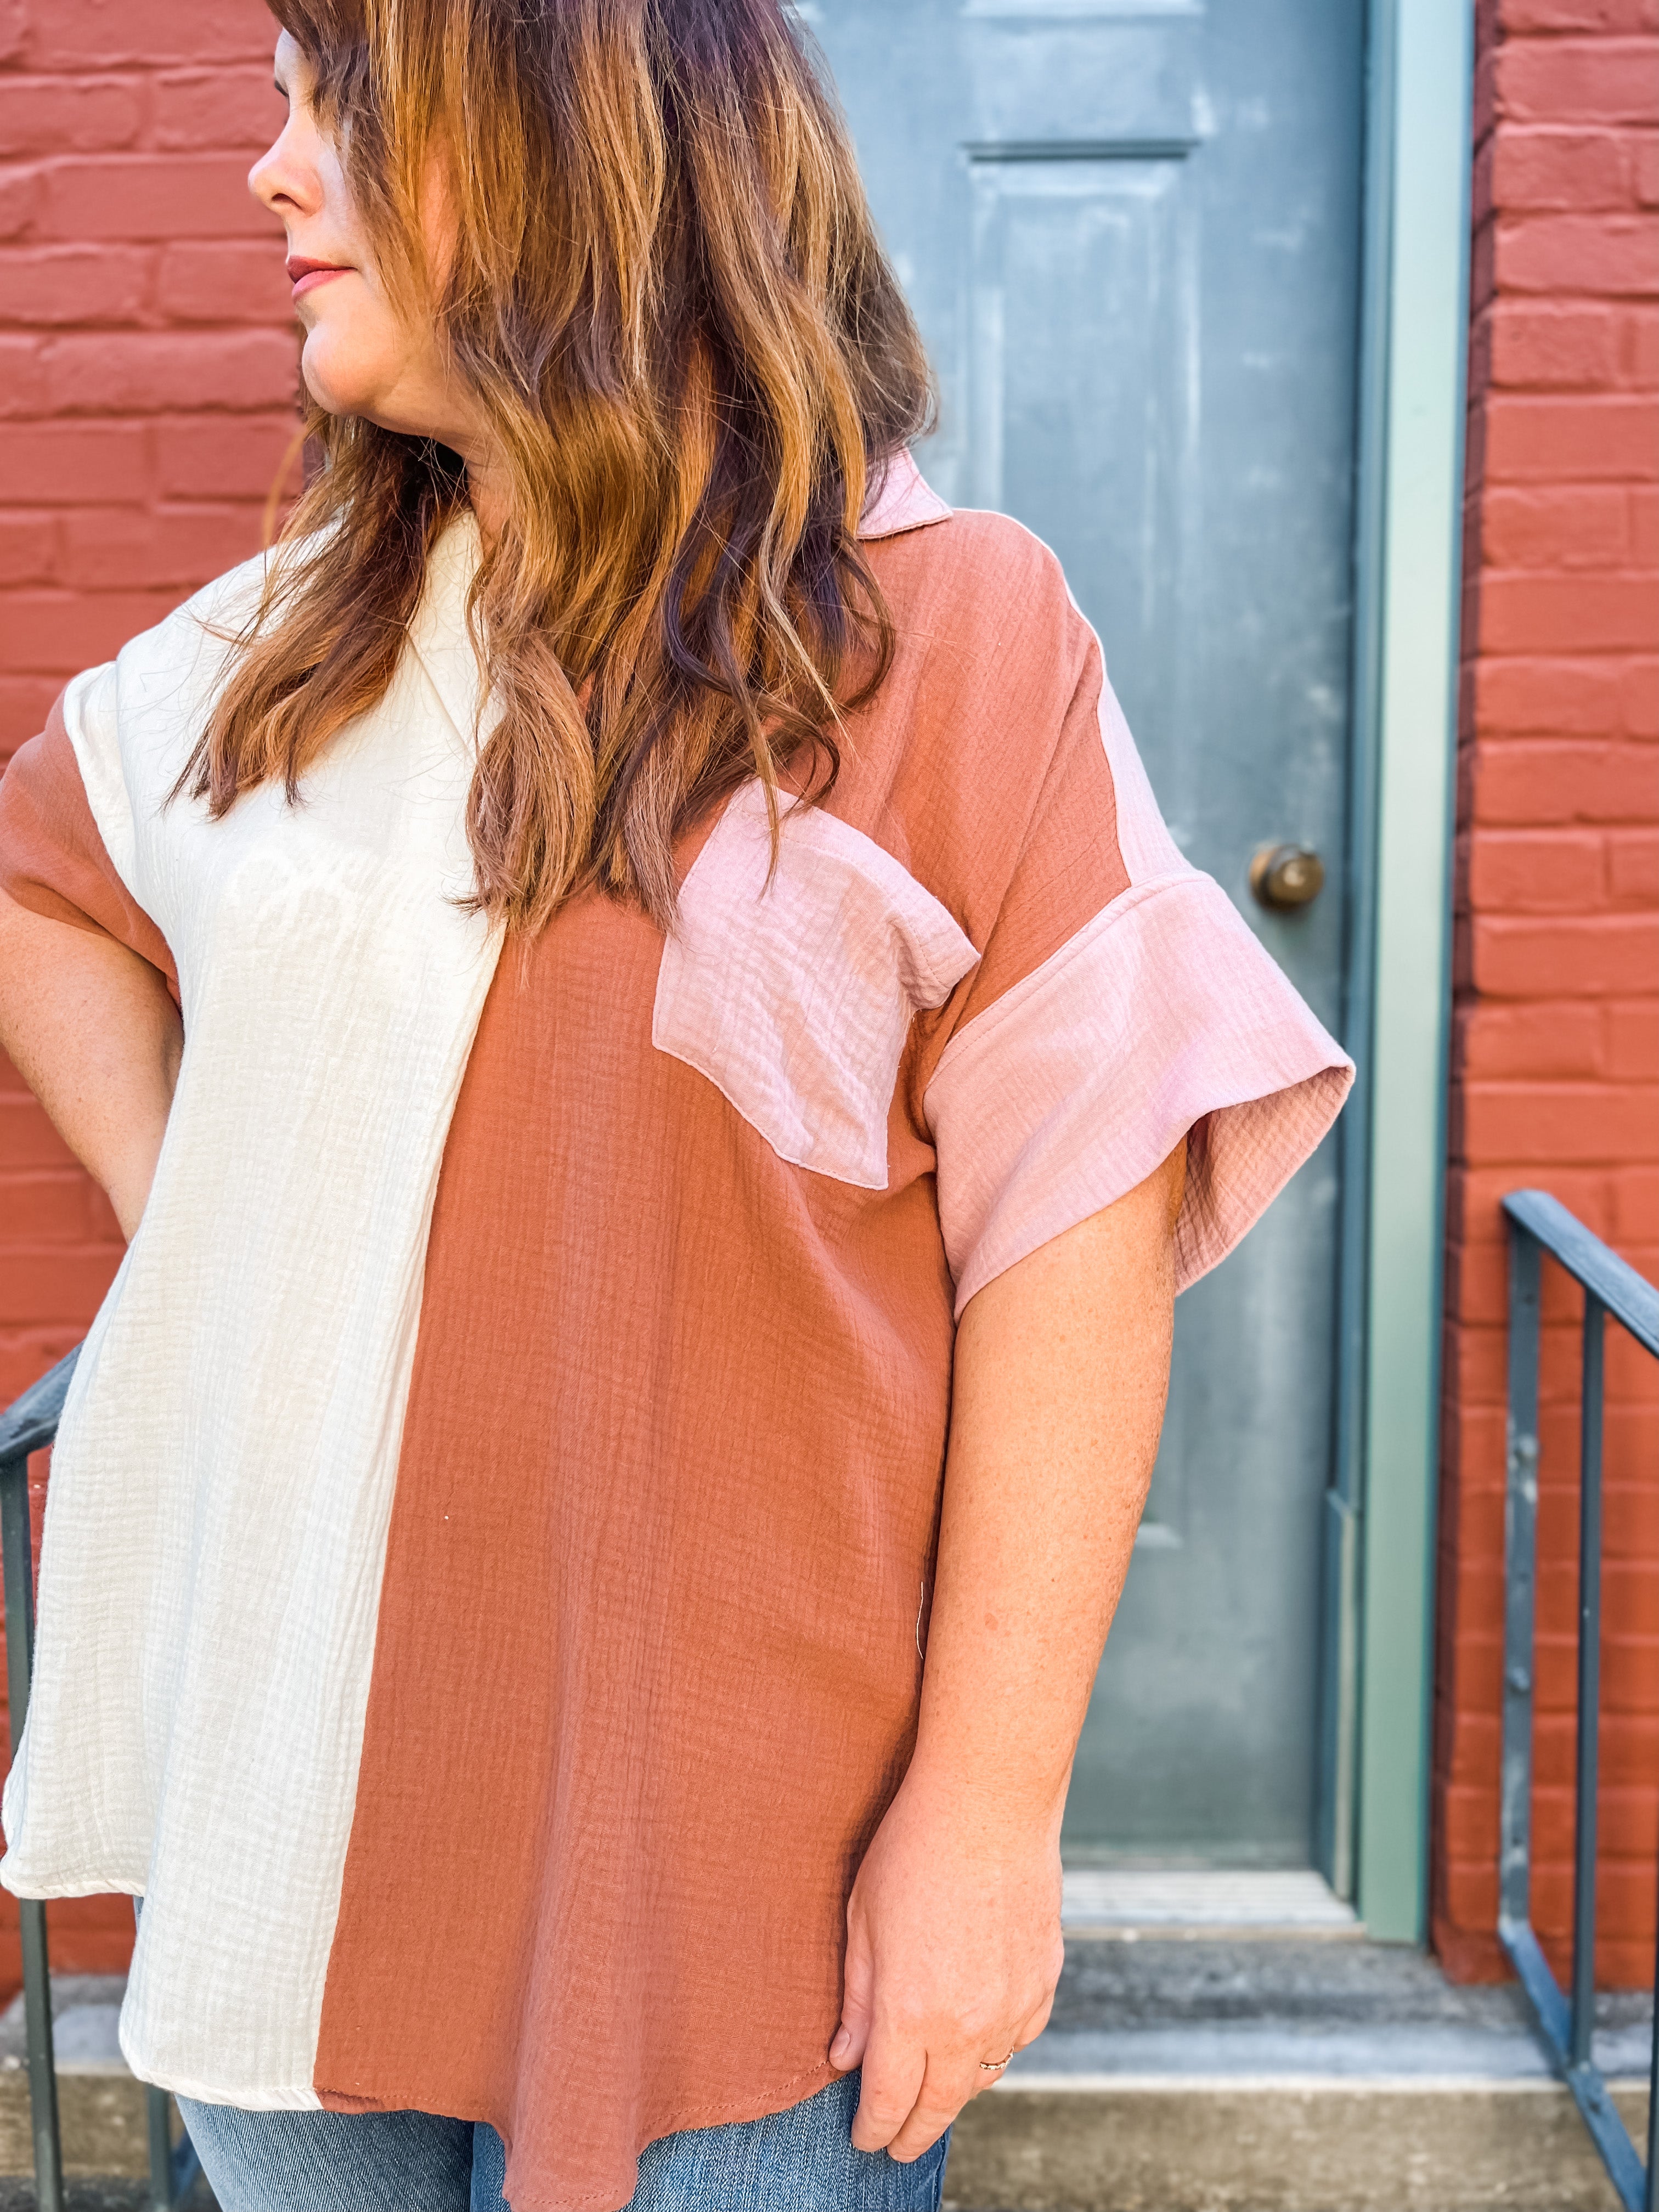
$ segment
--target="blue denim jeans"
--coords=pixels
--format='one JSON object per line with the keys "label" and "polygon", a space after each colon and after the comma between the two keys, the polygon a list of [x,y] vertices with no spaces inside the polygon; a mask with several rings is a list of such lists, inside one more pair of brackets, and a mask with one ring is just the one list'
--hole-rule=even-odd
{"label": "blue denim jeans", "polygon": [[[491,2127],[413,2112],[346,2115],[313,2111],[252,2112],[180,2099],[180,2110],[223,2212],[506,2212],[503,2145]],[[853,2149],[849,2134],[860,2091],[856,2072],[790,2109],[753,2120],[674,2133],[649,2144],[640,2157],[637,2189],[626,2212],[939,2212],[949,2136],[913,2164]]]}

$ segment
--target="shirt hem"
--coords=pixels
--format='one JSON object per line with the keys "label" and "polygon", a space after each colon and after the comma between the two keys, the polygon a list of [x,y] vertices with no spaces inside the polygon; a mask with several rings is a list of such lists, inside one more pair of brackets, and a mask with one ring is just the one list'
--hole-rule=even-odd
{"label": "shirt hem", "polygon": [[[670,2135],[726,2124],[738,2124],[788,2110],[846,2076],[825,2061],[763,2089],[718,2103],[698,2102],[649,2119],[650,2130],[628,2153],[634,2165],[651,2143]],[[520,2182],[514,2198],[514,2212],[624,2212],[637,2189],[637,2172],[617,2196],[615,2186],[585,2191],[540,2191]],[[316,2094],[322,2109],[356,2112],[411,2110],[437,2112],[438,2106],[392,2092],[372,2097],[321,2087]],[[446,2107],[440,2116],[480,2121],[500,2128],[500,2115],[483,2112],[457,2112]]]}
{"label": "shirt hem", "polygon": [[61,1877],[50,1881],[34,1881],[12,1874],[4,1861],[0,1861],[0,1887],[15,1898],[33,1901],[49,1901],[97,1895],[122,1894],[141,1899],[147,1893],[144,1879],[136,1876],[118,1876],[98,1872]]}

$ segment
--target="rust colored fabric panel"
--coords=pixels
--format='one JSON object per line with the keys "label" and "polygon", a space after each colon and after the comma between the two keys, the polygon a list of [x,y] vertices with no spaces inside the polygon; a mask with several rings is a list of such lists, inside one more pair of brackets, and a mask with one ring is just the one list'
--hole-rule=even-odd
{"label": "rust colored fabric panel", "polygon": [[0,888],[17,903],[49,919],[109,935],[137,952],[162,974],[176,1001],[179,994],[175,963],[161,932],[131,897],[111,861],[88,805],[81,772],[66,729],[61,694],[42,732],[20,748],[0,781]]}
{"label": "rust colored fabric panel", "polygon": [[662,940],[647,922],[595,901],[562,915],[518,976],[505,961],[476,1042],[441,1185],[385,1585],[355,1830],[325,2006],[316,2081],[326,2102],[422,2105],[496,2122],[508,2138],[526,2203],[623,2204],[633,2190],[632,2154],[668,2130],[781,2107],[822,2086],[839,2002],[840,1914],[856,1862],[908,1760],[921,1667],[916,1630],[931,1552],[947,1413],[951,1297],[922,1146],[898,1126],[891,1188],[878,1197],[791,1169],[696,1072],[651,1048],[648,1010]]}

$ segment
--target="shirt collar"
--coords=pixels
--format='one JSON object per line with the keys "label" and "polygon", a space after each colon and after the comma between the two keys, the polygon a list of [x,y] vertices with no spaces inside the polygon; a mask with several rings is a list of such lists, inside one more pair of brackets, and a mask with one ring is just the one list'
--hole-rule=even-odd
{"label": "shirt collar", "polygon": [[928,486],[908,447],[901,447],[888,459],[879,475],[873,479],[860,529],[860,538],[866,541],[892,536],[949,519],[952,511]]}

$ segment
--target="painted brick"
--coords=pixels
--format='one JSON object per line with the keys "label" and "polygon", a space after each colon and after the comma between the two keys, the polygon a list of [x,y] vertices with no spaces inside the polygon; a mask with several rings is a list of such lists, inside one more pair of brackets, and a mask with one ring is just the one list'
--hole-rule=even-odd
{"label": "painted brick", "polygon": [[[1495,1164],[1476,1163],[1458,1167],[1452,1179],[1458,1200],[1458,1220],[1462,1240],[1503,1243],[1504,1235],[1498,1211],[1501,1196],[1515,1186],[1510,1168]],[[1615,1235],[1613,1176],[1601,1171],[1558,1166],[1540,1185],[1600,1236]]]}
{"label": "painted brick", "polygon": [[77,1172],[64,1170],[40,1175],[6,1176],[0,1185],[0,1253],[15,1247],[37,1245],[47,1240],[84,1244],[91,1237],[102,1236],[102,1223],[94,1229],[87,1179]]}
{"label": "painted brick", "polygon": [[1443,1847],[1449,1852],[1471,1860],[1495,1851],[1498,1839],[1496,1811],[1490,1790],[1454,1787],[1446,1791],[1443,1833]]}
{"label": "painted brick", "polygon": [[293,456],[292,482],[297,483],[297,415],[291,406],[285,411],[235,419],[210,416],[164,416],[156,428],[158,483],[164,499],[267,498],[287,459]]}
{"label": "painted brick", "polygon": [[9,1402],[56,1364],[78,1341],[79,1331],[46,1328],[9,1331],[0,1334],[0,1401]]}
{"label": "painted brick", "polygon": [[1564,307],[1499,301],[1484,321],[1491,342],[1486,372],[1492,385],[1506,387],[1590,389],[1613,383],[1618,377],[1625,336],[1617,310],[1602,303]]}
{"label": "painted brick", "polygon": [[1494,75],[1497,103],[1504,119],[1563,125],[1580,123],[1640,126],[1650,124],[1659,104],[1659,58],[1650,39],[1603,36],[1580,40],[1508,40],[1498,49]]}
{"label": "painted brick", "polygon": [[1642,744],[1582,741],[1561,744],[1529,739],[1481,748],[1476,762],[1474,819],[1486,823],[1521,825],[1601,822],[1615,824],[1659,820],[1659,767],[1650,747]]}
{"label": "painted brick", "polygon": [[[1631,491],[1624,485],[1605,484],[1492,489],[1482,503],[1480,554],[1494,570],[1532,569],[1552,572],[1633,568],[1643,565],[1638,547],[1638,523]],[[1659,493],[1655,493],[1656,529],[1659,531]]]}
{"label": "painted brick", "polygon": [[[1651,1000],[1635,1000],[1606,1007],[1606,1073],[1614,1080],[1659,1080],[1659,1010]],[[1628,1243],[1634,1233],[1632,1222],[1624,1218],[1617,1231],[1623,1241]],[[1659,1212],[1659,1177],[1654,1184],[1656,1212]]]}
{"label": "painted brick", "polygon": [[[1508,1972],[1496,1942],[1495,1760],[1475,1778],[1457,1746],[1496,1736],[1502,1690],[1487,1658],[1501,1555],[1491,1516],[1501,1492],[1507,1282],[1498,1199],[1522,1182],[1548,1188],[1640,1267],[1659,1265],[1659,934],[1658,783],[1659,678],[1651,648],[1659,630],[1659,228],[1636,211],[1659,204],[1659,0],[1477,0],[1476,118],[1485,142],[1477,169],[1464,652],[1458,790],[1461,854],[1449,1220],[1440,1648],[1456,1656],[1440,1673],[1435,1745],[1432,1940],[1454,1975],[1491,1978]],[[1652,1365],[1622,1355],[1609,1366],[1607,1544],[1632,1570],[1607,1595],[1598,1973],[1644,1984],[1650,1975],[1659,1712],[1659,1500],[1649,1477],[1659,1416]],[[1560,1972],[1570,1926],[1577,1327],[1565,1281],[1546,1271],[1538,1674],[1541,1705],[1533,1909]],[[1486,1485],[1484,1513],[1461,1495],[1465,1481]]]}
{"label": "painted brick", "polygon": [[126,641],[160,621],[185,596],[179,592],[82,593],[58,591],[19,592],[9,596],[3,633],[0,631],[0,669],[18,672],[74,672],[111,658]]}
{"label": "painted brick", "polygon": [[1504,31],[1511,38],[1528,33],[1575,31],[1620,34],[1659,30],[1659,0],[1504,0],[1502,16]]}
{"label": "painted brick", "polygon": [[1651,1243],[1659,1234],[1659,1166],[1649,1162],[1626,1164],[1609,1178],[1614,1215],[1608,1233],[1622,1244],[1639,1239]]}
{"label": "painted brick", "polygon": [[1563,573],[1513,574],[1486,571],[1480,584],[1479,641],[1489,651],[1593,652],[1624,649],[1640,651],[1659,635],[1659,576],[1638,574],[1588,576]]}
{"label": "painted brick", "polygon": [[1629,203],[1632,185],[1631,166],[1620,140],[1605,131],[1515,129],[1495,136],[1488,160],[1490,205],[1507,210],[1620,209]]}
{"label": "painted brick", "polygon": [[[1445,1310],[1454,1320],[1468,1322],[1502,1320],[1504,1311],[1505,1266],[1502,1247],[1480,1245],[1448,1252]],[[1455,1144],[1463,1141],[1464,1127],[1462,1124],[1452,1133]],[[1472,1087],[1466,1084],[1461,1094],[1465,1102],[1473,1095]]]}
{"label": "painted brick", "polygon": [[52,580],[58,538],[56,518],[50,514],[0,511],[0,586],[46,583]]}
{"label": "painted brick", "polygon": [[1500,1735],[1492,1719],[1447,1702],[1444,1715],[1449,1764],[1458,1783],[1484,1788],[1496,1779],[1500,1769]]}
{"label": "painted brick", "polygon": [[64,520],[63,538],[65,568],[84,589],[125,590],[148,585],[177,586],[185,594],[204,578],[222,574],[259,550],[263,509],[249,505],[206,507],[80,509]]}
{"label": "painted brick", "polygon": [[287,106],[275,89],[269,54],[259,62],[239,67],[163,73],[155,82],[149,143],[159,149],[189,153],[212,147],[261,147],[275,139],[283,126]]}
{"label": "painted brick", "polygon": [[30,28],[30,0],[0,0],[0,64],[9,65],[22,63]]}
{"label": "painted brick", "polygon": [[0,484],[9,499],[58,505],[143,498],[149,493],[152,481],[149,433],[139,423],[44,422],[21,426],[0,423]]}
{"label": "painted brick", "polygon": [[[281,240],[264,240],[192,243],[171,246],[161,254],[156,297],[157,310],[170,321],[215,323],[247,321],[268,324],[289,320],[291,291],[283,269]],[[1616,350],[1619,334],[1617,325],[1609,325],[1609,344]]]}
{"label": "painted brick", "polygon": [[154,255],[126,247],[0,248],[0,323],[46,325],[133,323],[145,313],[154,280]]}
{"label": "painted brick", "polygon": [[195,334],[146,331],[125,334],[118,344],[94,335],[69,334],[53,339],[43,349],[41,368],[57,411],[64,414],[142,414],[190,407],[244,410],[279,405],[293,398],[298,382],[296,348],[286,331],[255,330]]}
{"label": "painted brick", "polygon": [[[0,761],[9,759],[18,745],[42,730],[52,702],[62,686],[55,675],[43,678],[25,676],[0,677]],[[0,1059],[0,1073],[3,1073],[3,1061]]]}
{"label": "painted brick", "polygon": [[1545,398],[1493,392],[1486,402],[1485,471],[1489,483],[1578,478],[1625,482],[1659,478],[1659,439],[1655,438],[1653,405],[1646,397],[1620,394]]}
{"label": "painted brick", "polygon": [[1659,240],[1652,223],[1639,214],[1595,213],[1587,215],[1553,213],[1498,218],[1493,242],[1495,282],[1500,290],[1561,295],[1589,293],[1607,296],[1646,296],[1659,289]]}
{"label": "painted brick", "polygon": [[[1499,660],[1484,653],[1474,665],[1471,684],[1474,725],[1480,735],[1500,732],[1507,736],[1601,736],[1613,734],[1624,726],[1626,671],[1616,664],[1595,665],[1569,659],[1547,659],[1529,654]],[[1624,487],[1608,487],[1617,495]]]}
{"label": "painted brick", "polygon": [[47,389],[42,365],[43,345],[37,337],[0,336],[0,417],[16,418],[40,415],[46,403]]}
{"label": "painted brick", "polygon": [[247,163],[238,155],[210,154],[198,155],[118,155],[49,161],[40,168],[33,222],[42,237],[70,240],[168,240],[241,234],[275,235],[273,218],[251,198],[246,181]]}
{"label": "painted brick", "polygon": [[[1486,1930],[1495,1926],[1498,1899],[1498,1879],[1495,1856],[1483,1855],[1479,1860],[1454,1862],[1444,1869],[1443,1894],[1447,1915],[1456,1930]],[[1444,1942],[1437,1941],[1441,1957],[1449,1966]],[[1498,1948],[1494,1936],[1486,1947],[1495,1954]]]}
{"label": "painted brick", "polygon": [[[1498,998],[1528,999],[1542,995],[1620,996],[1659,989],[1659,915],[1613,915],[1526,920],[1498,915],[1478,916],[1473,932],[1476,989]],[[1582,1158],[1588,1155],[1570,1150],[1563,1158]]]}
{"label": "painted brick", "polygon": [[1635,1157],[1659,1125],[1659,1091],[1650,1086],[1542,1083],[1534,1079],[1523,1084],[1466,1083],[1461,1089],[1460,1129],[1464,1147],[1485,1158],[1510,1162],[1518,1167],[1562,1161],[1594,1162]]}
{"label": "painted brick", "polygon": [[1620,682],[1620,726],[1628,736],[1639,738],[1659,738],[1659,660],[1632,661],[1621,671]]}
{"label": "painted brick", "polygon": [[1457,1018],[1457,1042],[1460,1069],[1466,1077],[1593,1078],[1613,1072],[1613,1047],[1609,1030],[1610,1011],[1593,1003],[1571,1000],[1514,1004],[1482,1002],[1460,1010]]}
{"label": "painted brick", "polygon": [[1659,835],[1640,830],[1614,832],[1607,842],[1609,889],[1615,904],[1646,911],[1659,909]]}
{"label": "painted brick", "polygon": [[1659,311],[1650,307],[1626,307],[1620,313],[1620,382],[1651,394],[1659,388]]}
{"label": "painted brick", "polygon": [[251,0],[32,0],[25,50],[30,67],[71,70],[92,61],[104,68],[133,64],[145,70],[173,64],[193,67],[211,62],[249,62],[269,58],[275,46],[270,15]]}
{"label": "painted brick", "polygon": [[40,175],[36,167],[9,166],[0,168],[0,239],[11,239],[22,235],[33,222],[40,194]]}
{"label": "painted brick", "polygon": [[140,132],[146,106],[143,82],[112,76],[10,76],[0,78],[0,159],[36,154],[113,150],[131,144]]}
{"label": "painted brick", "polygon": [[1579,913],[1603,903],[1607,889],[1607,842],[1603,835],[1589,830],[1565,834],[1480,831],[1472,838],[1469,861],[1469,895],[1474,904],[1486,914]]}
{"label": "painted brick", "polygon": [[91,1246],[82,1249],[43,1246],[27,1255],[9,1254],[6,1267],[0,1269],[0,1324],[55,1320],[82,1327],[89,1323],[106,1292],[119,1261],[120,1250]]}

